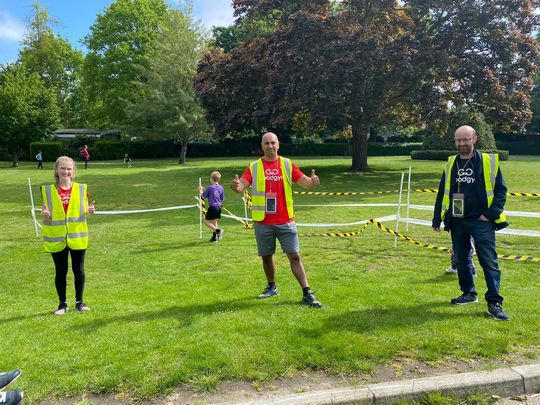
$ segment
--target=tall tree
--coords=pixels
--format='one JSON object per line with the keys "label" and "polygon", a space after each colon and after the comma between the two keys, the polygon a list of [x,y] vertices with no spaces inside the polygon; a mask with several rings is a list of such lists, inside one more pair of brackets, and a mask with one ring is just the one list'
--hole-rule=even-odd
{"label": "tall tree", "polygon": [[23,46],[20,52],[19,59],[29,72],[35,72],[41,77],[47,87],[54,89],[58,104],[61,110],[61,125],[65,127],[76,125],[80,120],[81,108],[75,101],[75,95],[80,84],[80,72],[83,60],[82,52],[73,49],[68,41],[55,34],[53,30],[54,21],[49,16],[46,8],[40,6],[38,1],[34,0],[33,6],[33,14],[26,34],[23,40]]}
{"label": "tall tree", "polygon": [[106,10],[103,14],[98,14],[96,21],[91,28],[91,33],[86,37],[84,42],[89,49],[85,59],[84,80],[86,94],[92,104],[93,120],[103,126],[128,124],[126,107],[135,100],[137,93],[141,89],[136,85],[146,80],[141,75],[138,66],[147,67],[149,62],[148,53],[158,34],[158,27],[166,18],[168,10],[165,0],[116,0]]}
{"label": "tall tree", "polygon": [[[310,9],[300,10],[295,6],[302,1],[260,0],[235,0],[235,5],[239,18],[256,18],[273,6],[282,12],[280,24],[272,34],[242,43],[225,55],[217,51],[205,56],[199,68],[197,89],[214,125],[225,131],[231,122],[230,117],[243,115],[251,126],[266,120],[267,126],[285,122],[301,109],[308,109],[314,124],[332,120],[352,127],[352,171],[367,171],[367,141],[370,128],[397,119],[410,123],[417,121],[448,121],[448,105],[467,105],[484,114],[489,122],[501,128],[521,128],[529,118],[528,97],[538,55],[538,46],[529,35],[536,26],[534,11],[540,0],[500,0],[495,2],[451,0],[443,2],[439,0],[370,1],[366,0],[345,0],[339,3],[321,0],[310,2]],[[244,89],[241,95],[229,92],[245,80],[244,71],[256,71],[260,82]],[[228,102],[222,109],[216,104],[227,91],[242,101],[243,112]],[[243,61],[255,64],[236,71],[231,67],[239,65]],[[224,78],[222,70],[227,70],[228,77]],[[212,111],[219,111],[220,115],[212,116]]]}
{"label": "tall tree", "polygon": [[59,119],[59,109],[56,102],[56,96],[54,90],[46,86],[37,73],[29,73],[21,64],[13,64],[5,67],[0,73],[0,146],[11,154],[14,168],[18,166],[19,156],[22,152],[27,151],[31,142],[41,140],[51,136],[58,127]]}
{"label": "tall tree", "polygon": [[205,118],[205,112],[201,106],[193,86],[193,79],[204,44],[204,38],[202,30],[193,24],[189,11],[172,10],[165,21],[160,27],[157,39],[148,54],[149,63],[142,73],[146,80],[139,86],[143,88],[130,109],[133,121],[143,125],[145,130],[155,137],[161,137],[174,138],[180,145],[179,164],[184,164],[188,145],[193,140],[208,137],[210,132]]}

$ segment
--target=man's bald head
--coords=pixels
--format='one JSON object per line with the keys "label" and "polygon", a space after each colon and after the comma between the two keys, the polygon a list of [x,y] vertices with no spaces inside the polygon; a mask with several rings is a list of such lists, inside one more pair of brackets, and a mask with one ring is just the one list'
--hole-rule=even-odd
{"label": "man's bald head", "polygon": [[473,156],[474,149],[474,145],[477,141],[477,137],[475,129],[467,125],[465,125],[458,128],[455,132],[455,143],[461,157],[465,159]]}
{"label": "man's bald head", "polygon": [[265,159],[271,161],[277,159],[278,155],[279,146],[279,142],[278,138],[276,134],[271,132],[267,132],[262,136],[261,145],[262,151],[263,149]]}
{"label": "man's bald head", "polygon": [[468,135],[472,137],[472,136],[476,136],[476,132],[475,129],[470,126],[466,125],[464,125],[460,127],[455,131],[455,135],[458,135],[458,133],[461,135],[467,136]]}

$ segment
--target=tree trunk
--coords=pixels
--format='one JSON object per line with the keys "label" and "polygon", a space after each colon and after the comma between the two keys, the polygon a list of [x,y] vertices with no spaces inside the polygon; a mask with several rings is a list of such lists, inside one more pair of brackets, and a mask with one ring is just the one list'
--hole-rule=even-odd
{"label": "tree trunk", "polygon": [[14,152],[11,154],[12,162],[12,167],[19,167],[19,160],[18,153]]}
{"label": "tree trunk", "polygon": [[179,162],[177,162],[181,165],[185,164],[186,159],[187,147],[188,146],[187,143],[182,142],[181,145],[179,156]]}
{"label": "tree trunk", "polygon": [[352,163],[351,172],[367,172],[369,168],[367,161],[367,151],[369,131],[369,125],[362,120],[358,120],[353,122],[352,127]]}

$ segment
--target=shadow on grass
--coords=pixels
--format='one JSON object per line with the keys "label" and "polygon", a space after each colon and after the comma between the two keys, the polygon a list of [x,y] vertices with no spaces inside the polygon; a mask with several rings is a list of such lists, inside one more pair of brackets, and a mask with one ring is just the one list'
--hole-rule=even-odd
{"label": "shadow on grass", "polygon": [[[135,249],[130,250],[129,254],[144,254],[164,251],[173,250],[180,250],[185,248],[194,247],[200,246],[203,242],[197,238],[195,241],[184,243],[175,243],[161,244],[158,246],[154,245],[152,246]],[[202,246],[206,247],[207,245]]]}
{"label": "shadow on grass", "polygon": [[10,322],[16,322],[28,320],[33,319],[40,319],[44,320],[50,317],[56,315],[53,315],[53,311],[52,310],[50,311],[44,311],[27,315],[16,316],[11,318],[1,319],[0,320],[0,325],[9,323]]}
{"label": "shadow on grass", "polygon": [[174,306],[162,309],[139,312],[132,312],[132,313],[90,320],[84,324],[78,325],[79,328],[86,332],[92,332],[97,330],[110,324],[153,321],[164,319],[175,319],[181,322],[183,327],[191,325],[195,319],[205,315],[211,315],[219,313],[238,311],[249,309],[256,306],[261,306],[259,301],[250,296],[226,301],[222,301],[202,304],[194,304],[182,306]]}
{"label": "shadow on grass", "polygon": [[[459,321],[464,321],[467,317],[469,321],[473,321],[480,317],[484,317],[484,312],[478,308],[478,312],[472,314],[465,312],[463,307],[457,306],[452,306],[448,303],[444,302],[427,302],[422,304],[412,305],[404,305],[381,308],[374,307],[361,310],[346,312],[328,318],[323,322],[321,326],[315,329],[304,329],[304,333],[307,337],[314,338],[318,338],[327,333],[333,333],[342,331],[360,334],[364,334],[372,332],[376,330],[391,330],[398,329],[402,327],[409,327],[414,328],[421,324],[426,323],[444,321],[451,319],[455,319]],[[453,309],[452,313],[443,309]]]}

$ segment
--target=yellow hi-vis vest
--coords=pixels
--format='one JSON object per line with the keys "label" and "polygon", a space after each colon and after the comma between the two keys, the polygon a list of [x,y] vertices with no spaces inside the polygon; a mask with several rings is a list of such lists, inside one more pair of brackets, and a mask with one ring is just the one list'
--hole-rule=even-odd
{"label": "yellow hi-vis vest", "polygon": [[62,251],[67,245],[70,249],[77,250],[83,250],[88,248],[88,229],[86,215],[88,211],[87,200],[87,185],[75,182],[74,181],[66,214],[60,198],[54,185],[48,185],[42,186],[42,196],[44,203],[48,208],[51,214],[50,220],[43,219],[43,234],[44,250],[51,253]]}
{"label": "yellow hi-vis vest", "polygon": [[[250,170],[252,177],[252,219],[255,221],[263,221],[265,217],[266,207],[265,180],[264,166],[263,166],[262,158],[258,160],[250,163]],[[292,186],[292,163],[290,159],[279,156],[280,163],[285,195],[286,204],[289,220],[294,217],[293,197]]]}
{"label": "yellow hi-vis vest", "polygon": [[[481,152],[485,189],[487,199],[488,209],[491,205],[494,197],[494,190],[496,178],[499,168],[499,154],[489,154]],[[441,217],[442,222],[449,208],[450,204],[451,174],[452,168],[455,162],[457,155],[453,155],[448,158],[448,161],[444,169],[445,180],[444,193],[442,202]],[[504,212],[502,212],[499,217],[495,221],[496,225],[507,221]]]}

